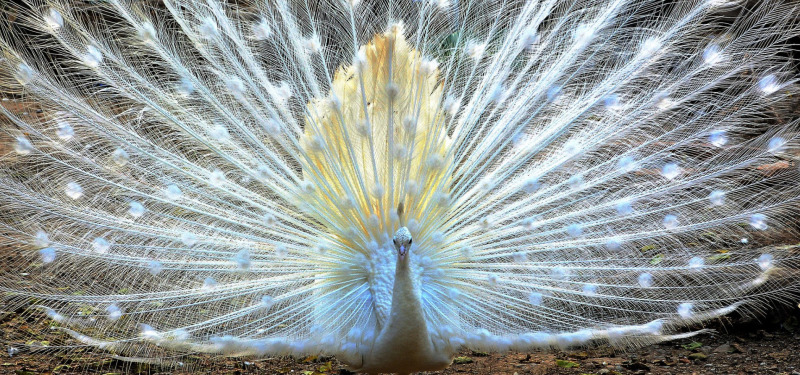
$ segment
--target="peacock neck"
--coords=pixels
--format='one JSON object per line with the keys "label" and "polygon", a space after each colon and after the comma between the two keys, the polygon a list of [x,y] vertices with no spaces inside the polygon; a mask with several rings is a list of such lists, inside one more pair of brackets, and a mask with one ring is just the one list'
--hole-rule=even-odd
{"label": "peacock neck", "polygon": [[419,371],[427,368],[438,368],[437,364],[441,361],[434,351],[429,335],[419,293],[415,286],[408,260],[403,257],[398,257],[395,274],[390,315],[377,338],[371,354],[360,371],[371,372],[401,371],[407,368],[409,372]]}
{"label": "peacock neck", "polygon": [[395,326],[395,328],[404,327],[408,329],[413,329],[424,334],[426,340],[427,338],[427,327],[420,299],[420,295],[414,284],[410,267],[408,256],[398,259],[395,271],[390,318],[387,327],[391,326]]}

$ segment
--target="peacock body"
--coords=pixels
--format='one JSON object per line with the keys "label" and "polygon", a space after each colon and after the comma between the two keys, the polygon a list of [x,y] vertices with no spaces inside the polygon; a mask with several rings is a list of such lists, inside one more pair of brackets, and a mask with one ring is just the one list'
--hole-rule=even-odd
{"label": "peacock body", "polygon": [[794,233],[800,173],[794,165],[800,119],[784,118],[786,104],[795,94],[790,38],[798,34],[800,9],[784,2],[604,0],[302,2],[137,1],[69,2],[31,0],[23,5],[7,5],[0,29],[2,91],[41,108],[41,112],[18,112],[1,105],[6,152],[0,156],[0,245],[7,260],[0,283],[5,308],[24,307],[67,335],[61,346],[90,345],[128,359],[148,360],[189,352],[245,356],[332,353],[356,371],[405,373],[446,368],[459,348],[499,351],[582,345],[601,340],[620,346],[641,345],[697,334],[679,329],[738,310],[750,313],[796,294],[798,256],[781,234]]}

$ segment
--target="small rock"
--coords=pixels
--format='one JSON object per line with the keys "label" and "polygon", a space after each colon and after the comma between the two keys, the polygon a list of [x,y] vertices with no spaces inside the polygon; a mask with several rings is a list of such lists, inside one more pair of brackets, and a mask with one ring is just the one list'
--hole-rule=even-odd
{"label": "small rock", "polygon": [[626,361],[622,363],[622,367],[624,367],[624,368],[632,371],[636,371],[640,370],[649,371],[650,367],[643,363],[636,361]]}
{"label": "small rock", "polygon": [[674,362],[668,362],[667,360],[663,359],[658,359],[653,361],[653,364],[660,366],[673,366],[677,364]]}
{"label": "small rock", "polygon": [[788,359],[790,353],[787,351],[781,351],[779,352],[769,353],[768,356],[776,360],[780,361],[784,361]]}
{"label": "small rock", "polygon": [[707,359],[707,355],[703,353],[693,353],[688,356],[688,359],[693,360],[705,360]]}
{"label": "small rock", "polygon": [[454,364],[464,364],[473,363],[474,361],[472,358],[464,356],[462,356],[454,358],[453,363]]}
{"label": "small rock", "polygon": [[728,353],[730,353],[732,349],[732,346],[728,344],[724,344],[719,346],[713,350],[713,353],[723,354]]}
{"label": "small rock", "polygon": [[589,358],[589,357],[588,353],[584,351],[585,352],[571,353],[567,356],[574,358],[579,359],[585,359]]}

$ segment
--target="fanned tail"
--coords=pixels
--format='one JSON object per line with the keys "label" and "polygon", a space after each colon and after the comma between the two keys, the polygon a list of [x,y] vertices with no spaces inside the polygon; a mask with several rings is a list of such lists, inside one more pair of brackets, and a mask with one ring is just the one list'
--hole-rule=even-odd
{"label": "fanned tail", "polygon": [[[457,295],[461,321],[451,323],[467,331],[454,341],[471,346],[496,349],[581,345],[593,340],[605,340],[622,345],[638,345],[674,338],[678,328],[739,310],[758,311],[766,301],[786,299],[797,294],[798,250],[773,246],[795,235],[799,190],[794,162],[798,141],[798,121],[770,117],[796,93],[784,54],[797,28],[795,7],[771,3],[746,10],[734,4],[708,1],[659,6],[637,2],[610,1],[583,8],[559,7],[560,1],[525,5],[515,20],[496,19],[491,27],[509,30],[500,43],[479,45],[483,54],[451,66],[474,71],[455,100],[463,104],[453,120],[452,213],[443,224],[445,244],[433,261],[444,275],[430,297],[432,306]],[[479,48],[463,41],[467,55]]]}

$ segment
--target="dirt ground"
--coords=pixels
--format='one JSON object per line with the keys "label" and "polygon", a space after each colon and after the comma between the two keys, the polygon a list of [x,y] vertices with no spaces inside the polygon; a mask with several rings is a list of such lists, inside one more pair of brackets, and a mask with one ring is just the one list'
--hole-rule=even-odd
{"label": "dirt ground", "polygon": [[[459,354],[451,367],[441,374],[655,374],[785,374],[800,375],[800,308],[786,309],[757,320],[736,318],[706,326],[717,332],[633,350],[619,350],[604,346],[568,350],[539,350],[526,353],[491,354],[468,351]],[[329,374],[351,374],[333,357],[279,358],[225,358],[188,355],[168,364],[149,364],[133,363],[113,358],[111,354],[82,349],[51,353],[44,349],[30,350],[8,346],[0,356],[0,374],[30,375],[41,374],[292,374],[312,375]],[[36,324],[46,324],[40,319],[12,312],[0,313],[1,341],[6,341],[23,331],[40,331]],[[52,331],[53,337],[41,337],[42,341],[58,341],[63,339],[57,331]]]}

